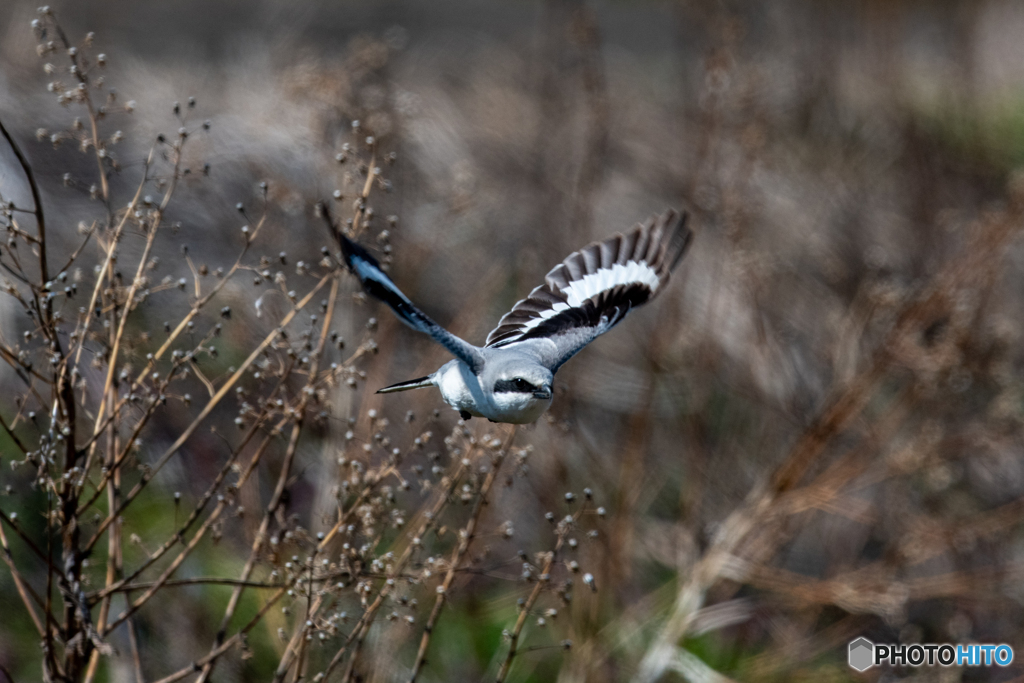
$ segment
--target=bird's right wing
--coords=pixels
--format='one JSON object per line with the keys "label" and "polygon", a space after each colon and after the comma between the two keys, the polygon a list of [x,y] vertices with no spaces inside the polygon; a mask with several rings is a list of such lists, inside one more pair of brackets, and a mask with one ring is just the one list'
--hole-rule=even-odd
{"label": "bird's right wing", "polygon": [[532,353],[553,372],[590,342],[617,324],[633,309],[651,300],[662,290],[687,249],[693,233],[686,226],[687,214],[669,210],[636,226],[625,235],[619,234],[600,242],[596,242],[572,254],[547,274],[544,284],[531,291],[527,298],[518,302],[487,337],[486,348],[517,348]]}
{"label": "bird's right wing", "polygon": [[332,230],[341,247],[342,253],[346,266],[356,276],[367,293],[387,304],[401,321],[416,330],[427,334],[444,347],[453,355],[467,364],[476,375],[482,367],[484,361],[479,349],[444,329],[416,307],[398,288],[382,270],[378,262],[363,247],[346,236],[332,224]]}

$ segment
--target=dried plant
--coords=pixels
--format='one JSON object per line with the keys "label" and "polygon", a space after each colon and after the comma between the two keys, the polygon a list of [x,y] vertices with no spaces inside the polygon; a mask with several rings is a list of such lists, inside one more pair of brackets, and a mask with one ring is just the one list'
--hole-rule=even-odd
{"label": "dried plant", "polygon": [[[460,44],[449,31],[407,48],[410,31],[381,26],[324,59],[289,42],[268,72],[233,71],[222,100],[205,95],[149,108],[171,88],[89,34],[80,42],[44,7],[32,24],[39,62],[8,77],[31,96],[5,98],[0,118],[1,318],[4,396],[0,397],[0,601],[0,680],[549,681],[847,680],[846,643],[862,634],[877,642],[1018,642],[1024,483],[1020,231],[1024,201],[1010,105],[987,99],[980,63],[1006,46],[986,36],[1002,17],[1023,16],[1007,2],[822,4],[788,0],[769,12],[723,2],[627,8],[552,1],[507,27],[513,36]],[[534,428],[462,422],[431,392],[375,397],[374,389],[438,366],[443,352],[407,333],[341,269],[325,220],[368,245],[410,296],[457,334],[477,340],[567,252],[668,204],[688,208],[697,231],[693,251],[664,299],[558,372],[553,410]],[[1021,674],[1018,662],[1009,669],[944,670],[951,679],[994,680]],[[631,22],[669,40],[628,50]],[[914,34],[912,16],[931,20],[939,38]],[[885,675],[929,677],[934,671],[895,668]]]}
{"label": "dried plant", "polygon": [[[183,246],[179,252],[190,276],[158,278],[160,240],[173,240],[179,226],[166,219],[182,183],[196,166],[209,170],[192,141],[211,132],[209,122],[194,123],[195,99],[172,105],[178,134],[158,137],[139,170],[135,191],[125,204],[109,183],[112,175],[129,173],[115,151],[124,134],[106,130],[133,110],[105,86],[106,56],[94,49],[91,33],[81,45],[72,44],[51,10],[43,7],[33,25],[57,101],[78,116],[67,130],[37,133],[55,146],[73,145],[96,160],[95,181],[66,177],[71,188],[85,188],[101,210],[82,225],[80,243],[56,270],[47,249],[46,210],[32,166],[15,138],[2,127],[32,193],[29,207],[4,198],[3,225],[9,238],[0,259],[7,276],[3,287],[30,321],[16,338],[7,330],[0,349],[20,388],[1,423],[17,453],[6,456],[15,478],[7,493],[43,515],[43,525],[0,510],[5,561],[43,646],[42,675],[48,681],[94,681],[104,659],[129,657],[136,679],[153,678],[138,620],[153,620],[183,586],[232,588],[208,651],[176,671],[155,674],[165,683],[191,676],[208,681],[222,657],[252,657],[250,635],[276,608],[281,640],[273,680],[361,680],[366,639],[374,629],[422,634],[410,680],[424,667],[433,633],[459,573],[491,575],[522,564],[522,578],[533,584],[514,631],[501,678],[508,672],[527,614],[532,614],[543,588],[568,601],[576,566],[552,567],[566,538],[595,512],[589,497],[555,525],[554,546],[535,561],[513,557],[497,562],[470,555],[503,463],[510,454],[522,471],[530,448],[513,448],[514,431],[477,434],[459,422],[447,438],[433,437],[439,423],[418,434],[404,450],[392,444],[412,429],[413,416],[396,426],[373,410],[341,421],[340,445],[331,446],[339,473],[324,531],[313,532],[289,509],[290,487],[302,466],[302,443],[333,432],[335,392],[357,389],[367,375],[361,366],[377,352],[374,319],[354,349],[333,328],[343,272],[327,248],[318,263],[297,262],[291,275],[288,255],[254,258],[273,220],[266,181],[250,206],[238,203],[237,258],[228,266],[214,268]],[[382,166],[395,161],[357,120],[336,159],[363,178],[348,199],[336,191],[337,207],[350,206],[344,227],[354,236],[372,229],[374,194],[391,189]],[[202,493],[191,498],[160,485],[160,475],[206,429],[218,445],[189,483]],[[252,311],[267,330],[248,347],[231,329],[247,313],[223,304],[249,279]],[[199,554],[221,568],[207,575],[185,569]],[[236,544],[216,547],[227,532],[249,540],[240,562]],[[128,653],[115,651],[109,640],[120,629],[127,633]],[[155,328],[153,310],[181,314]],[[279,318],[267,302],[275,296],[286,303]],[[275,482],[267,497],[258,490],[260,476]],[[422,618],[416,604],[430,595],[433,606]],[[364,420],[371,437],[363,441],[352,431]],[[24,544],[12,552],[9,534]],[[222,354],[239,360],[226,368]],[[376,237],[387,248],[387,229]],[[511,539],[511,522],[499,534]],[[152,526],[145,536],[129,530]]]}

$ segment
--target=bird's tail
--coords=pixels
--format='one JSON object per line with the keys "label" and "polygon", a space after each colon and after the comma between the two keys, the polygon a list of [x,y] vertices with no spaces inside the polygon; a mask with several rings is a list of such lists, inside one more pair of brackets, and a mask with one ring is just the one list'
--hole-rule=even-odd
{"label": "bird's tail", "polygon": [[432,386],[436,385],[432,374],[424,377],[397,383],[378,390],[377,394],[391,393]]}

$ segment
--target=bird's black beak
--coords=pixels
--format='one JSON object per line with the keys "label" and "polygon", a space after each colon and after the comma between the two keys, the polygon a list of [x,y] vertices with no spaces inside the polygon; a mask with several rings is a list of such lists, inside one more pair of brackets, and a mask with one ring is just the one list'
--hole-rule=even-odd
{"label": "bird's black beak", "polygon": [[533,393],[534,398],[545,400],[552,398],[552,390],[550,385],[544,385],[538,390]]}

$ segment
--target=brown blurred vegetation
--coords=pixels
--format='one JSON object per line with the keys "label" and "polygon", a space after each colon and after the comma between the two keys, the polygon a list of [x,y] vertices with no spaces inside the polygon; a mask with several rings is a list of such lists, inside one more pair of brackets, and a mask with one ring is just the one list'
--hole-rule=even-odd
{"label": "brown blurred vegetation", "polygon": [[[707,2],[341,3],[79,2],[53,6],[73,43],[92,30],[109,62],[103,77],[135,111],[106,116],[105,135],[124,130],[110,177],[110,211],[89,194],[98,177],[93,153],[47,141],[79,114],[56,105],[29,24],[37,9],[19,0],[0,7],[0,117],[33,164],[46,206],[50,259],[63,263],[80,242],[78,223],[102,225],[132,198],[156,135],[176,136],[171,102],[197,98],[176,192],[153,250],[172,287],[131,313],[123,360],[135,369],[190,309],[194,267],[230,268],[242,246],[239,226],[264,221],[245,264],[285,272],[300,299],[333,270],[320,262],[329,236],[313,207],[339,190],[334,206],[389,263],[396,282],[435,319],[474,343],[566,253],[670,206],[688,208],[697,237],[670,290],[561,369],[550,416],[517,432],[458,419],[433,390],[376,397],[377,387],[431,372],[448,358],[444,350],[408,331],[342,275],[331,325],[348,343],[321,358],[342,368],[296,413],[247,418],[268,453],[174,573],[173,580],[254,576],[226,633],[235,634],[266,606],[266,615],[205,671],[233,592],[231,584],[168,585],[95,645],[96,680],[155,681],[171,676],[219,680],[366,680],[494,680],[541,681],[1012,680],[1023,668],[850,670],[845,663],[848,641],[1024,643],[1024,461],[1022,457],[1024,254],[1018,234],[1024,217],[1024,7],[1008,0]],[[248,395],[219,404],[113,526],[128,575],[172,537],[227,465],[243,471],[254,455],[233,423]],[[61,527],[47,524],[48,488],[9,437],[0,445],[0,507],[11,563],[60,619],[75,621],[74,606],[29,543],[61,562]],[[221,383],[292,308],[285,294],[265,295],[246,271],[226,285],[197,325],[197,342],[228,305],[215,381]],[[0,571],[0,666],[18,683],[42,677],[40,641],[10,570]],[[126,492],[192,422],[209,393],[194,375],[181,381],[197,402],[172,401],[149,421],[125,474]],[[25,444],[44,432],[24,411],[47,415],[11,371],[0,413]],[[81,572],[95,624],[112,567],[106,536]],[[24,177],[7,144],[0,151],[0,194],[23,207],[33,206]],[[272,358],[289,405],[298,406],[308,377],[288,364],[287,343]],[[342,565],[353,552],[344,588],[294,568],[317,555]],[[32,324],[14,299],[4,298],[0,328],[12,348]],[[82,361],[82,405],[100,405],[106,366]],[[197,531],[194,527],[136,580],[135,600]],[[137,229],[120,246],[127,283],[146,239]],[[289,343],[298,346],[330,284],[296,317]],[[90,537],[110,512],[102,495],[80,522]],[[93,244],[81,256],[83,292],[104,253]],[[354,204],[374,163],[384,172],[363,206]],[[126,413],[109,438],[126,439],[138,417]],[[361,518],[332,534],[341,509]],[[112,619],[127,606],[119,593],[108,601]],[[252,397],[268,390],[246,376]],[[70,326],[84,302],[68,303]],[[272,534],[288,549],[267,550]]]}

